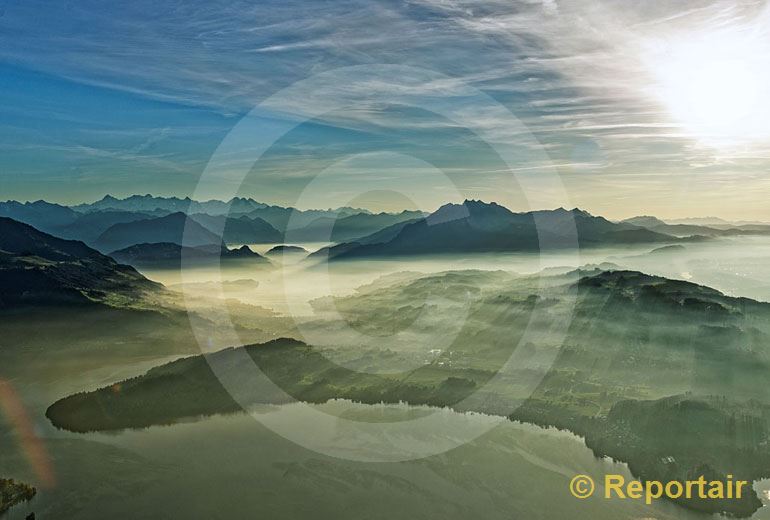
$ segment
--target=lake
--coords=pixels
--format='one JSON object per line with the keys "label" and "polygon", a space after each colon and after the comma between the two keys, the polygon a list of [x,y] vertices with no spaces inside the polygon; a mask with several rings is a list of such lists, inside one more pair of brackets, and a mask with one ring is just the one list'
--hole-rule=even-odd
{"label": "lake", "polygon": [[[399,463],[365,463],[334,458],[302,448],[270,431],[248,414],[220,416],[179,424],[111,434],[74,435],[53,430],[42,416],[45,403],[26,403],[45,448],[55,482],[52,488],[42,489],[29,505],[22,505],[9,512],[8,519],[24,518],[27,511],[35,511],[39,518],[110,518],[122,516],[137,518],[280,518],[458,518],[547,518],[560,517],[595,519],[642,518],[697,518],[695,514],[663,501],[650,507],[626,501],[605,501],[599,497],[579,502],[567,493],[568,480],[578,472],[599,478],[606,473],[619,473],[631,477],[624,465],[594,457],[579,438],[567,433],[503,421],[479,439],[440,455]],[[342,414],[360,421],[397,421],[413,417],[410,406],[369,406],[337,401],[320,407],[336,416]],[[18,479],[39,482],[21,446],[7,430],[2,436],[2,471]],[[458,428],[487,418],[441,411],[453,417],[446,435],[459,435]],[[281,409],[267,407],[254,413],[282,415]],[[292,421],[298,411],[289,410],[281,420]],[[417,439],[398,439],[399,443],[421,441]],[[18,388],[24,396],[26,384]]]}

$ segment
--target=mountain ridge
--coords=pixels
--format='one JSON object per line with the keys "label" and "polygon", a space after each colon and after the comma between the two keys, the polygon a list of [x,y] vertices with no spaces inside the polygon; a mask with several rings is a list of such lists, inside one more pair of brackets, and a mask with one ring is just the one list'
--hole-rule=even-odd
{"label": "mountain ridge", "polygon": [[221,238],[181,211],[161,217],[142,219],[136,221],[116,224],[110,227],[95,240],[94,245],[101,251],[113,251],[134,245],[138,243],[156,243],[169,242],[191,246],[217,245],[221,244]]}
{"label": "mountain ridge", "polygon": [[249,217],[245,215],[234,217],[196,213],[188,216],[216,235],[221,236],[225,243],[236,243],[240,244],[277,243],[283,241],[283,234],[263,219],[258,217]]}
{"label": "mountain ridge", "polygon": [[181,265],[182,259],[189,262],[224,262],[236,260],[245,260],[270,265],[269,259],[253,251],[245,245],[235,249],[230,249],[223,245],[219,246],[210,246],[186,247],[175,243],[163,242],[161,243],[147,243],[137,244],[109,253],[109,256],[122,263],[136,267],[145,267],[171,265],[176,266]]}
{"label": "mountain ridge", "polygon": [[350,243],[343,243],[316,251],[310,257],[345,258],[410,255],[419,254],[529,251],[602,245],[675,242],[678,238],[629,224],[615,223],[578,208],[567,210],[563,208],[516,213],[496,203],[488,203],[476,200],[467,200],[461,204],[446,204],[427,216],[404,225],[390,236],[385,236],[382,241],[375,241],[371,235]]}
{"label": "mountain ridge", "polygon": [[89,247],[82,242],[62,239],[41,231],[27,224],[0,216],[0,307],[14,307],[20,305],[46,305],[139,302],[145,293],[159,290],[162,286],[145,278],[132,267],[120,264],[113,259]]}

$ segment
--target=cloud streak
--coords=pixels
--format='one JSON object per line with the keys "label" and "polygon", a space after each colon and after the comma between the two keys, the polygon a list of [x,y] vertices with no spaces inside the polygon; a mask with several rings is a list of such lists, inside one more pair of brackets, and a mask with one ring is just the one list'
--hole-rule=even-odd
{"label": "cloud streak", "polygon": [[[474,140],[449,120],[418,112],[423,99],[443,98],[456,105],[471,87],[483,90],[505,105],[537,140],[559,170],[593,179],[570,186],[578,200],[606,176],[627,176],[642,191],[644,174],[690,175],[708,165],[740,174],[765,163],[770,147],[765,145],[717,151],[700,143],[698,134],[675,119],[656,95],[655,62],[666,57],[670,45],[688,34],[734,27],[761,27],[763,1],[624,2],[617,0],[416,0],[268,1],[258,2],[213,0],[178,3],[142,0],[109,6],[90,0],[66,4],[30,0],[9,5],[0,21],[0,60],[81,83],[121,91],[140,97],[231,117],[244,113],[273,94],[311,75],[354,65],[397,64],[441,72],[447,79],[426,81],[406,77],[359,80],[342,72],[328,92],[308,92],[289,105],[274,107],[292,115],[313,112],[326,94],[348,101],[351,109],[327,114],[318,121],[319,134],[327,127],[337,128],[355,143],[337,154],[366,152],[378,146],[409,152],[401,143],[409,140],[468,155]],[[189,167],[189,160],[179,160],[179,169],[172,164],[178,154],[168,150],[168,131],[160,130],[120,150],[81,143],[80,153],[120,161],[136,161],[172,172]],[[288,140],[264,169],[298,179],[322,150],[297,152],[301,143]],[[478,110],[476,123],[500,140],[524,144],[520,127]],[[516,171],[535,171],[544,165],[530,162],[524,153]],[[489,171],[490,164],[479,164],[478,171]],[[473,112],[473,104],[455,110]],[[157,128],[174,127],[159,120]],[[461,166],[471,175],[472,165]]]}

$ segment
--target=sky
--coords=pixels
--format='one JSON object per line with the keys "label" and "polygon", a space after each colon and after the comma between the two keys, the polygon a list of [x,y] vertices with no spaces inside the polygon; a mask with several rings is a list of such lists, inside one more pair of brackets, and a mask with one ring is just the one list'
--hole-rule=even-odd
{"label": "sky", "polygon": [[769,19],[766,1],[709,1],[643,2],[595,0],[428,0],[136,1],[132,2],[4,0],[0,4],[0,199],[45,200],[69,204],[140,193],[222,199],[237,194],[265,202],[303,207],[363,206],[378,210],[429,209],[468,198],[499,202],[515,210],[576,206],[614,219],[647,213],[670,218],[713,215],[731,219],[770,220],[770,78]]}

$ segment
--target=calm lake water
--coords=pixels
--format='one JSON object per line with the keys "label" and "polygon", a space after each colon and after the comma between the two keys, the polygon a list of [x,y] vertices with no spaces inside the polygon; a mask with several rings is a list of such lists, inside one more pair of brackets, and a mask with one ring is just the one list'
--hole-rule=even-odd
{"label": "calm lake water", "polygon": [[[11,509],[6,518],[19,520],[32,510],[41,518],[173,518],[370,519],[416,518],[551,519],[558,518],[601,520],[708,518],[663,501],[648,507],[635,501],[592,499],[578,501],[569,494],[567,484],[574,474],[587,474],[600,481],[605,473],[630,475],[624,465],[594,457],[579,438],[567,433],[503,421],[478,439],[442,454],[405,462],[369,463],[340,459],[303,448],[260,424],[259,417],[305,425],[300,434],[311,440],[318,435],[302,416],[306,412],[296,405],[258,410],[252,415],[217,416],[174,425],[110,434],[72,434],[55,430],[44,417],[45,408],[58,398],[78,390],[91,389],[144,371],[164,359],[149,359],[129,365],[113,363],[84,372],[75,361],[20,377],[0,371],[0,377],[9,378],[31,424],[31,436],[10,427],[18,421],[0,413],[0,474],[39,485],[39,494],[30,504]],[[304,308],[311,299],[330,294],[346,294],[379,276],[404,270],[426,272],[471,268],[504,269],[521,273],[606,261],[647,272],[709,285],[730,294],[770,301],[770,239],[745,237],[686,245],[685,249],[649,254],[650,248],[583,251],[575,265],[573,255],[485,255],[334,265],[330,271],[309,267],[299,258],[284,258],[286,269],[270,271],[240,268],[220,273],[202,268],[194,273],[194,283],[204,284],[213,280],[250,280],[258,284],[228,287],[227,295],[282,312]],[[364,422],[397,421],[433,411],[405,406],[368,406],[336,401],[320,407],[323,412]],[[447,416],[446,436],[454,437],[490,418],[441,412]],[[178,272],[147,271],[148,276],[169,285],[181,283]],[[416,437],[395,439],[400,444],[442,441]],[[372,439],[350,439],[363,450]],[[756,484],[766,499],[770,483]],[[768,507],[757,512],[756,518],[770,518]]]}
{"label": "calm lake water", "polygon": [[[650,507],[623,501],[604,501],[601,497],[577,502],[566,490],[570,478],[579,472],[600,478],[606,473],[619,473],[631,477],[624,465],[595,458],[580,439],[567,433],[504,421],[477,440],[440,455],[399,463],[366,463],[333,458],[301,447],[273,433],[248,414],[220,416],[179,424],[111,434],[76,435],[52,430],[43,417],[44,403],[27,403],[56,483],[41,490],[32,503],[12,509],[7,518],[17,520],[34,510],[39,518],[289,518],[459,518],[566,518],[583,519],[656,518],[698,518],[693,514],[665,502]],[[360,421],[397,421],[414,417],[409,406],[369,406],[337,401],[321,407],[333,415],[346,415]],[[26,447],[6,430],[2,436],[2,473],[41,485],[25,454]],[[461,435],[459,428],[470,427],[469,421],[485,421],[489,418],[441,412],[449,416],[447,435]],[[281,420],[296,421],[298,411],[267,408],[257,413],[285,415]],[[419,442],[425,439],[398,439],[399,443]],[[56,394],[55,384],[47,387]]]}

